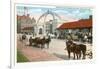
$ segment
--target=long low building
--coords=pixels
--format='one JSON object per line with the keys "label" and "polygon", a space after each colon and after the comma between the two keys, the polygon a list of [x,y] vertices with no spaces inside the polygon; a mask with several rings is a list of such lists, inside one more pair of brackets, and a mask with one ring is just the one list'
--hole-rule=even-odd
{"label": "long low building", "polygon": [[91,19],[92,15],[89,19],[82,19],[78,21],[70,22],[63,23],[58,29],[77,29],[88,28],[92,28],[92,17]]}
{"label": "long low building", "polygon": [[69,22],[62,23],[62,25],[61,25],[57,28],[58,32],[58,36],[62,38],[66,38],[66,37],[68,33],[72,33],[73,35],[76,34],[74,35],[81,33],[83,34],[81,35],[87,35],[91,34],[92,36],[92,24],[93,24],[92,20],[92,16],[90,16],[89,19],[81,19],[77,21]]}

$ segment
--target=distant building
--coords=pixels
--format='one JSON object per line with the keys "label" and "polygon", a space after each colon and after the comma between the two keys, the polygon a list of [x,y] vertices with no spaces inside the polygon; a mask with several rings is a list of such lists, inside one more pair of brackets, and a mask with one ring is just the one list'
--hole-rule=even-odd
{"label": "distant building", "polygon": [[34,32],[34,26],[36,22],[33,16],[32,20],[29,15],[29,14],[25,15],[21,15],[23,16],[17,15],[17,32],[20,33],[26,33],[24,32],[29,33]]}
{"label": "distant building", "polygon": [[60,26],[57,28],[58,32],[58,34],[63,36],[64,38],[66,35],[66,34],[70,33],[74,34],[79,33],[91,33],[92,35],[92,16],[90,16],[89,19],[81,19],[77,21],[72,22],[68,22],[64,23]]}

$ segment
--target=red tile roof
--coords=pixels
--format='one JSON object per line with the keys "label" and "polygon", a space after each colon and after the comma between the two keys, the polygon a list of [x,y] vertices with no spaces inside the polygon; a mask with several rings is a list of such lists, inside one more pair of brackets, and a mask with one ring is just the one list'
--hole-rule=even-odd
{"label": "red tile roof", "polygon": [[34,28],[32,27],[25,27],[21,30],[32,30]]}
{"label": "red tile roof", "polygon": [[81,19],[81,20],[73,22],[67,22],[62,24],[58,29],[71,29],[84,28],[91,28],[92,26],[92,19]]}
{"label": "red tile roof", "polygon": [[28,14],[27,16],[25,15],[21,15],[23,16],[17,15],[17,19],[19,20],[20,19],[25,19],[30,18]]}

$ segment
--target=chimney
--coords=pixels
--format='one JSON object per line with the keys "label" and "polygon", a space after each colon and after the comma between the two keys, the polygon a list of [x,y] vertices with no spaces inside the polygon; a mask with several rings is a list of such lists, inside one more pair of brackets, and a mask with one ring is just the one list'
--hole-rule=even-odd
{"label": "chimney", "polygon": [[91,16],[90,14],[89,19],[92,19],[92,15]]}

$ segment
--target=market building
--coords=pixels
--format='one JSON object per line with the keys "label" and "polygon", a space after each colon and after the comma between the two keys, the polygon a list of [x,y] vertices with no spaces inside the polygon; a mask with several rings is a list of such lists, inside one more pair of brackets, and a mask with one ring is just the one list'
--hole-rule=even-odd
{"label": "market building", "polygon": [[[64,23],[60,26],[57,28],[59,36],[57,37],[65,39],[66,38],[68,34],[73,34],[71,35],[75,37],[72,39],[75,39],[77,38],[78,39],[81,33],[81,36],[85,36],[85,35],[93,37],[92,36],[92,16],[90,16],[89,19],[81,19],[77,21],[69,22]],[[74,36],[77,35],[77,37]]]}

